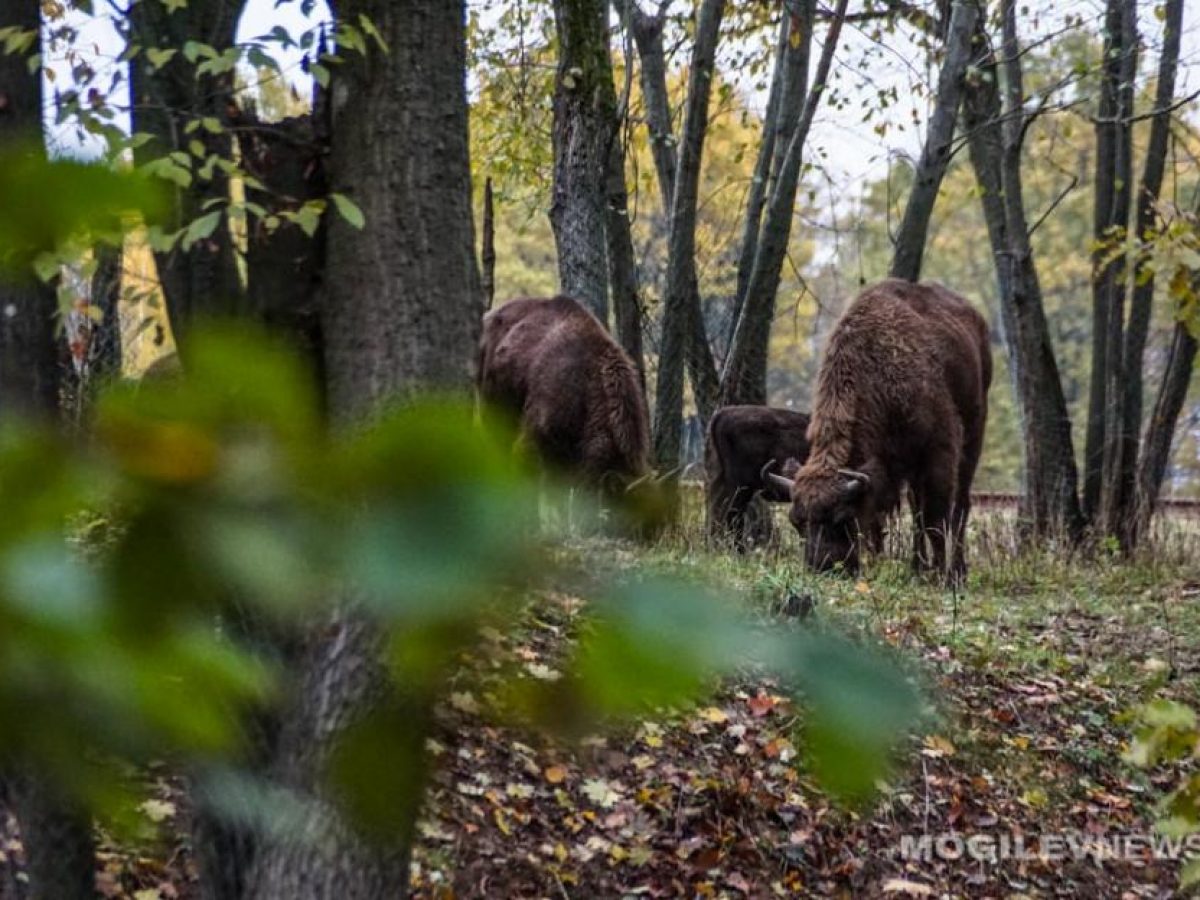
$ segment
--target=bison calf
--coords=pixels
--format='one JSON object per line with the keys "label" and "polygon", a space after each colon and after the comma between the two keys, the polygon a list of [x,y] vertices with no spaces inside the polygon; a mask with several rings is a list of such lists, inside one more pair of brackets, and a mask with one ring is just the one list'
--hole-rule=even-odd
{"label": "bison calf", "polygon": [[760,521],[750,522],[751,505],[756,496],[777,504],[790,501],[790,493],[765,476],[770,471],[780,472],[788,458],[803,462],[808,457],[809,447],[806,433],[811,418],[806,414],[783,409],[756,406],[729,406],[716,411],[709,424],[705,450],[706,502],[710,535],[718,539],[732,538],[736,550],[743,551],[750,545],[766,543],[771,533],[769,513]]}
{"label": "bison calf", "polygon": [[946,573],[946,537],[954,541],[948,574],[956,581],[965,577],[965,533],[970,503],[970,490],[983,442],[992,369],[987,324],[963,298],[942,286],[889,279],[865,290],[851,305],[832,332],[820,369],[810,429],[811,455],[793,479],[772,475],[772,480],[792,493],[790,519],[806,540],[806,560],[812,568],[827,569],[839,564],[854,572],[859,566],[859,545],[863,535],[879,544],[884,518],[897,508],[903,487],[908,488],[914,519],[913,567]]}

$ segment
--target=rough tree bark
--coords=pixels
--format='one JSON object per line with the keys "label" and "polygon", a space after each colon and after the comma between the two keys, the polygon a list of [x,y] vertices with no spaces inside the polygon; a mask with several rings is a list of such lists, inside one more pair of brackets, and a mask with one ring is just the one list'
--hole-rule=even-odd
{"label": "rough tree bark", "polygon": [[494,304],[495,294],[495,272],[496,260],[495,237],[495,205],[493,183],[489,176],[485,181],[481,244],[481,285],[485,310],[490,310]]}
{"label": "rough tree bark", "polygon": [[[663,210],[669,217],[674,195],[677,160],[677,139],[674,133],[668,92],[663,33],[666,2],[661,2],[657,15],[646,14],[636,0],[614,0],[614,5],[634,37],[640,62],[640,82],[647,124]],[[687,336],[687,370],[693,386],[693,394],[701,419],[707,421],[715,408],[719,386],[719,377],[709,341],[697,283],[687,299],[689,311],[689,328]]]}
{"label": "rough tree bark", "polygon": [[[1183,322],[1175,324],[1167,364],[1151,415],[1147,423],[1137,475],[1137,494],[1135,536],[1140,537],[1148,531],[1157,503],[1169,461],[1177,422],[1187,396],[1197,354],[1198,341]],[[1200,291],[1200,279],[1192,289]]]}
{"label": "rough tree bark", "polygon": [[608,274],[606,224],[608,201],[608,158],[616,133],[617,104],[608,41],[607,0],[554,0],[554,17],[559,48],[553,102],[554,179],[550,219],[556,243],[561,290],[580,301],[608,326]]}
{"label": "rough tree bark", "polygon": [[697,15],[682,139],[677,165],[670,215],[670,233],[654,423],[654,448],[656,464],[662,469],[675,469],[680,459],[684,372],[689,334],[694,316],[689,299],[698,291],[695,261],[695,231],[701,162],[708,123],[709,103],[716,51],[725,4],[724,0],[703,0]]}
{"label": "rough tree bark", "polygon": [[[30,274],[5,273],[6,280],[0,283],[0,413],[18,412],[28,415],[50,415],[58,406],[58,363],[54,342],[55,290]],[[28,72],[26,56],[0,53],[0,149],[14,153],[19,147],[30,153],[44,154],[41,119],[42,94],[40,74]],[[0,0],[0,24],[36,31],[40,23],[40,4],[34,0]]]}
{"label": "rough tree bark", "polygon": [[[473,235],[467,129],[465,4],[461,0],[362,0],[353,11],[368,14],[390,47],[390,53],[373,52],[366,61],[353,55],[338,72],[345,106],[334,111],[332,186],[356,200],[368,220],[362,233],[339,221],[331,222],[328,237],[324,319],[330,404],[333,417],[345,421],[366,414],[391,398],[425,388],[469,389],[482,307]],[[313,634],[283,735],[276,773],[284,785],[325,805],[321,776],[334,738],[380,703],[398,703],[377,663],[378,629],[349,606]],[[411,833],[399,834],[384,844],[365,842],[342,825],[317,848],[301,841],[269,844],[258,855],[251,875],[249,896],[263,900],[285,897],[359,900],[396,896],[406,892]],[[329,821],[326,814],[315,813],[302,823],[301,834],[318,834]]]}
{"label": "rough tree bark", "polygon": [[1123,360],[1122,356],[1127,274],[1125,257],[1115,251],[1125,239],[1129,225],[1133,192],[1132,121],[1137,51],[1136,0],[1107,0],[1099,106],[1096,121],[1096,153],[1094,213],[1092,364],[1084,460],[1084,512],[1090,523],[1102,534],[1111,534],[1119,506],[1118,489]]}
{"label": "rough tree bark", "polygon": [[[995,260],[1001,310],[1002,333],[1014,372],[1023,431],[1025,497],[1022,515],[1034,534],[1078,536],[1082,523],[1077,492],[1078,476],[1074,457],[1071,424],[1044,309],[1042,294],[1030,239],[1021,178],[1022,149],[1028,114],[1024,112],[1022,57],[1017,31],[1014,0],[1006,0],[1001,4],[1004,73],[980,21],[976,27],[976,45],[981,54],[976,66],[979,72],[967,80],[963,114],[969,142],[971,160],[981,191],[981,201]],[[999,87],[1003,81],[1005,91],[1003,101]]]}
{"label": "rough tree bark", "polygon": [[[246,282],[243,312],[285,338],[302,353],[323,384],[324,362],[320,291],[324,278],[327,217],[310,237],[299,226],[287,224],[271,232],[260,218],[250,220],[245,252]],[[326,162],[330,147],[328,92],[316,90],[311,114],[292,117],[276,123],[263,123],[251,111],[235,111],[234,123],[238,128],[238,144],[243,167],[263,186],[247,185],[246,200],[274,214],[297,208],[307,201],[326,197],[329,191]]]}
{"label": "rough tree bark", "polygon": [[609,272],[612,292],[613,310],[618,342],[635,364],[643,390],[645,391],[645,369],[640,292],[628,208],[628,191],[625,179],[625,154],[623,142],[618,137],[614,142],[608,165],[608,199],[606,224]]}
{"label": "rough tree bark", "polygon": [[[807,57],[801,53],[788,53],[788,42],[792,27],[792,16],[782,16],[780,25],[774,68],[762,125],[762,137],[747,198],[747,205],[738,260],[736,291],[725,343],[725,354],[728,354],[753,270],[762,218],[770,188],[773,164],[781,134],[786,135],[781,129],[780,110],[785,101],[783,95],[785,82],[800,87],[800,95],[795,98],[788,98],[790,102],[803,103],[805,99],[803,93],[804,79]],[[791,78],[786,78],[790,68]]]}
{"label": "rough tree bark", "polygon": [[[190,157],[189,143],[195,139],[204,143],[206,154],[231,159],[233,140],[228,130],[215,135],[203,127],[188,135],[186,125],[204,116],[228,124],[231,107],[234,73],[196,75],[203,56],[190,62],[183,49],[190,41],[210,46],[220,53],[232,47],[244,0],[192,0],[176,10],[164,3],[145,0],[129,6],[128,23],[130,45],[140,49],[131,62],[132,125],[134,132],[148,134],[152,139],[133,152],[138,166],[178,151]],[[180,246],[154,255],[176,340],[185,335],[190,322],[198,315],[234,314],[242,311],[242,288],[238,274],[232,237],[223,220],[208,238],[198,241],[186,250]],[[172,205],[163,227],[167,233],[183,228],[209,210],[204,205],[211,200],[226,201],[229,196],[229,177],[218,165],[206,179],[196,170],[188,187],[172,185]],[[180,51],[156,69],[146,48],[171,48]]]}
{"label": "rough tree bark", "polygon": [[957,0],[953,4],[944,43],[945,55],[938,82],[935,104],[922,153],[897,237],[890,275],[914,282],[919,280],[930,221],[942,180],[949,164],[965,74],[971,58],[974,27],[981,10],[974,0]]}
{"label": "rough tree bark", "polygon": [[[94,897],[94,844],[89,818],[35,772],[8,771],[5,792],[20,825],[27,859],[28,891],[31,900],[73,900]],[[0,417],[18,414],[53,421],[59,410],[59,372],[54,333],[55,291],[30,274],[4,273],[0,281]],[[40,70],[29,71],[26,57],[0,53],[0,151],[44,154],[42,131],[42,83]],[[35,0],[0,0],[0,25],[36,31],[40,28],[40,4]]]}
{"label": "rough tree bark", "polygon": [[[1115,520],[1123,547],[1134,548],[1142,529],[1137,481],[1143,410],[1144,356],[1149,330],[1155,283],[1153,268],[1142,265],[1135,276],[1124,347],[1120,439],[1120,468],[1117,487],[1118,508]],[[1170,135],[1171,115],[1170,108],[1174,99],[1183,24],[1183,0],[1168,0],[1164,7],[1164,36],[1159,63],[1155,101],[1142,176],[1136,199],[1136,240],[1146,240],[1157,226],[1157,204],[1161,195]]]}
{"label": "rough tree bark", "polygon": [[[288,341],[307,360],[319,383],[324,381],[323,343],[320,312],[320,291],[324,269],[326,228],[323,224],[311,238],[296,226],[286,226],[272,232],[252,220],[246,247],[246,315]],[[328,94],[317,90],[312,114],[267,125],[248,111],[238,111],[236,120],[242,164],[264,187],[247,186],[246,199],[273,213],[328,194],[325,160],[328,150]],[[258,834],[211,799],[209,773],[193,772],[192,798],[195,809],[192,819],[193,856],[199,875],[199,887],[202,900],[239,900],[245,893],[248,875],[259,848]],[[250,647],[257,656],[274,656],[283,667],[297,664],[297,639],[229,597],[223,613],[229,639]],[[237,764],[252,777],[265,777],[278,748],[282,726],[280,709],[267,707],[251,711],[242,721],[244,752]]]}
{"label": "rough tree bark", "polygon": [[[782,145],[775,150],[779,160],[757,244],[755,260],[722,375],[721,404],[765,404],[769,344],[778,288],[791,234],[805,141],[828,79],[847,6],[846,0],[840,0],[832,14],[820,60],[801,114]],[[816,9],[814,0],[803,0],[791,6],[790,29],[798,29],[799,39],[793,40],[789,31],[788,54],[802,54],[802,60],[794,64],[806,81]],[[798,95],[804,96],[804,88],[797,85]],[[790,91],[785,77],[784,92]]]}

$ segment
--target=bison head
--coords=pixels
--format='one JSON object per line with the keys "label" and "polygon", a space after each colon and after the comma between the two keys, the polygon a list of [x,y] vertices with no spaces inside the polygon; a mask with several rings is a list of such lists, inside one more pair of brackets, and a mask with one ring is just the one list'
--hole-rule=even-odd
{"label": "bison head", "polygon": [[847,469],[802,468],[793,460],[789,460],[782,475],[769,475],[781,488],[786,485],[792,499],[789,517],[793,525],[805,539],[806,565],[817,571],[828,571],[839,565],[846,572],[857,573],[859,566],[860,529],[864,527],[870,509],[871,479],[867,474]]}

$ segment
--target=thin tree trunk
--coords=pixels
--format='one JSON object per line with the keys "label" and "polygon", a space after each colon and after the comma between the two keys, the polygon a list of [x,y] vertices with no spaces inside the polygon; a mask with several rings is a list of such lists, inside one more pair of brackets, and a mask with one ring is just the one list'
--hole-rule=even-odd
{"label": "thin tree trunk", "polygon": [[[662,34],[663,17],[661,12],[654,16],[646,14],[635,0],[614,0],[615,7],[634,35],[641,64],[640,81],[651,145],[664,213],[670,217],[675,187],[677,160],[676,148],[677,142],[672,126]],[[706,422],[715,408],[719,387],[719,375],[710,345],[697,282],[687,298],[689,312],[686,363],[699,416]]]}
{"label": "thin tree trunk", "polygon": [[1106,8],[1104,53],[1096,131],[1097,157],[1095,176],[1093,278],[1093,328],[1092,365],[1085,450],[1084,511],[1090,523],[1106,534],[1111,533],[1119,502],[1116,496],[1120,467],[1119,427],[1122,420],[1123,330],[1127,273],[1124,255],[1113,252],[1125,240],[1130,218],[1132,192],[1132,123],[1134,82],[1136,74],[1136,10],[1134,0],[1108,0]]}
{"label": "thin tree trunk", "polygon": [[[823,50],[803,111],[788,139],[772,188],[758,244],[755,262],[722,376],[721,404],[764,404],[766,400],[766,382],[770,335],[774,317],[777,292],[790,239],[805,142],[828,78],[846,12],[847,0],[840,0],[831,18]],[[803,54],[804,64],[796,66],[807,73],[807,60],[811,47],[815,8],[814,0],[801,0],[801,15],[792,17],[791,28],[801,28],[799,40],[788,39],[788,53]]]}
{"label": "thin tree trunk", "polygon": [[[31,900],[78,900],[95,897],[93,837],[89,817],[33,769],[27,772],[9,772],[6,792],[20,826],[27,859],[28,891]],[[53,422],[59,412],[59,369],[54,329],[55,291],[29,273],[6,273],[0,284],[0,418],[18,414]],[[30,72],[26,57],[0,53],[0,150],[44,155],[42,128],[42,82],[40,68]],[[35,0],[0,0],[0,25],[35,30],[40,28],[40,3]]]}
{"label": "thin tree trunk", "polygon": [[662,35],[664,24],[663,14],[649,15],[642,10],[637,0],[613,0],[614,6],[634,37],[640,63],[640,84],[651,148],[664,212],[669,213],[673,197],[676,163],[676,144],[667,85],[667,71]]}
{"label": "thin tree trunk", "polygon": [[698,290],[695,257],[695,232],[701,162],[708,123],[708,111],[715,57],[725,0],[703,0],[697,15],[683,132],[670,213],[670,236],[656,397],[654,429],[655,459],[660,468],[673,469],[678,465],[681,440],[684,369],[693,314],[689,299]]}
{"label": "thin tree trunk", "polygon": [[123,345],[120,316],[120,306],[124,260],[122,248],[112,247],[96,247],[97,267],[91,281],[91,294],[90,303],[100,311],[100,320],[93,329],[88,361],[89,382],[94,386],[121,376],[123,358]]}
{"label": "thin tree trunk", "polygon": [[[1174,329],[1168,360],[1153,409],[1147,424],[1137,475],[1137,496],[1134,541],[1147,533],[1157,504],[1168,465],[1177,424],[1188,393],[1197,353],[1197,340],[1183,322],[1177,322]],[[1193,288],[1200,291],[1200,279]]]}
{"label": "thin tree trunk", "polygon": [[645,364],[643,346],[642,313],[640,294],[628,207],[628,194],[625,178],[625,156],[623,142],[618,138],[614,143],[609,160],[607,224],[608,258],[616,330],[619,343],[636,365],[643,392],[645,392]]}
{"label": "thin tree trunk", "polygon": [[[1045,314],[1040,284],[1031,246],[1021,180],[1022,145],[1025,127],[1022,57],[1016,27],[1014,0],[1004,0],[1002,7],[1004,78],[994,53],[988,50],[978,65],[980,73],[968,79],[964,107],[972,163],[982,191],[982,204],[995,259],[1004,335],[1015,371],[1016,395],[1023,425],[1026,493],[1023,512],[1035,535],[1052,535],[1061,531],[1077,537],[1081,525],[1071,425]],[[988,41],[981,27],[976,30],[976,45],[985,49]],[[1006,89],[1003,103],[999,87],[1002,81]]]}
{"label": "thin tree trunk", "polygon": [[[473,231],[467,124],[465,3],[448,0],[363,0],[354,10],[368,15],[388,43],[389,53],[375,51],[365,60],[353,54],[339,71],[347,99],[333,122],[332,187],[358,202],[368,223],[361,233],[338,219],[329,224],[324,319],[331,412],[343,422],[368,414],[389,399],[423,389],[469,390],[482,310]],[[317,801],[323,811],[313,812],[300,825],[300,836],[325,838],[317,847],[302,839],[270,844],[259,853],[251,875],[249,897],[266,900],[284,897],[347,900],[404,896],[417,796],[397,797],[410,825],[382,842],[368,842],[337,818],[321,785],[332,744],[348,727],[373,711],[399,702],[378,660],[380,631],[349,603],[325,627],[315,629],[282,739],[276,774],[286,786]],[[409,721],[416,748],[423,736],[421,719]]]}
{"label": "thin tree trunk", "polygon": [[962,93],[964,77],[970,60],[975,23],[980,11],[974,0],[956,0],[953,5],[945,42],[945,57],[939,76],[935,105],[923,149],[898,235],[891,270],[892,276],[914,282],[919,280],[930,220],[945,172],[948,167]]}
{"label": "thin tree trunk", "polygon": [[[1149,329],[1155,285],[1154,270],[1142,265],[1135,278],[1124,348],[1120,468],[1118,491],[1119,506],[1116,517],[1123,545],[1130,549],[1136,544],[1140,522],[1136,487],[1140,436],[1143,415],[1144,355]],[[1161,194],[1170,134],[1171,113],[1169,109],[1174,99],[1183,21],[1183,0],[1169,0],[1165,5],[1163,44],[1159,63],[1154,112],[1152,116],[1143,172],[1137,199],[1135,235],[1138,240],[1146,240],[1158,224],[1156,206]]]}
{"label": "thin tree trunk", "polygon": [[[188,124],[206,117],[228,125],[234,82],[233,72],[197,75],[202,58],[190,62],[183,49],[191,42],[208,45],[220,53],[234,47],[236,29],[245,0],[193,0],[179,9],[171,9],[167,4],[145,0],[130,5],[129,18],[131,41],[142,47],[176,48],[180,51],[158,69],[144,51],[135,55],[131,63],[132,124],[134,132],[148,135],[152,139],[134,151],[134,161],[140,166],[178,151],[195,162],[188,187],[171,184],[172,202],[163,232],[178,231],[210,211],[209,202],[226,203],[229,198],[229,175],[219,166],[213,167],[211,177],[203,178],[188,145],[200,140],[207,156],[232,159],[233,138],[228,130],[214,135],[207,127],[187,131]],[[242,313],[243,294],[232,237],[224,217],[210,235],[185,249],[181,243],[168,251],[154,254],[175,338],[181,339],[196,316]]]}
{"label": "thin tree trunk", "polygon": [[553,103],[554,182],[550,217],[557,250],[561,290],[582,303],[608,326],[608,274],[606,224],[608,201],[608,156],[616,134],[617,105],[608,43],[607,0],[554,0],[554,14],[559,52]]}
{"label": "thin tree trunk", "polygon": [[[781,133],[787,139],[780,125],[780,111],[783,100],[783,89],[789,62],[796,68],[793,84],[802,84],[802,72],[798,64],[807,60],[803,55],[788,53],[788,40],[793,28],[794,16],[788,15],[781,19],[774,69],[762,126],[762,137],[747,198],[747,206],[738,261],[736,292],[726,335],[725,352],[728,356],[737,322],[740,317],[753,269],[764,210],[769,192],[776,147],[780,142]],[[797,102],[804,103],[802,92]]]}
{"label": "thin tree trunk", "polygon": [[481,285],[483,293],[485,309],[490,310],[494,304],[495,294],[495,272],[496,260],[495,237],[495,204],[492,178],[488,177],[485,183],[481,246]]}

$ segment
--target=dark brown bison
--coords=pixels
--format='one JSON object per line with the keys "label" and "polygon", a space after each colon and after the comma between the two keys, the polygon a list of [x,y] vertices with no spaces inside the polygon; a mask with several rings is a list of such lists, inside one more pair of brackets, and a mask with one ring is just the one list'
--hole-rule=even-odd
{"label": "dark brown bison", "polygon": [[543,463],[612,496],[620,494],[649,475],[649,418],[636,367],[596,318],[575,300],[561,296],[550,299],[515,299],[485,315],[479,355],[478,386],[481,400],[492,408],[508,412],[518,421],[521,438]]}
{"label": "dark brown bison", "polygon": [[898,507],[902,489],[907,486],[914,519],[913,567],[946,573],[946,536],[953,540],[949,575],[957,581],[965,575],[965,533],[970,503],[970,489],[983,442],[992,369],[987,324],[963,298],[942,286],[889,279],[866,289],[844,314],[831,335],[819,372],[815,404],[808,433],[811,445],[809,458],[792,479],[770,476],[792,494],[791,521],[806,539],[806,560],[811,567],[823,570],[841,564],[847,571],[858,571],[860,544],[864,536],[877,547],[881,540],[883,519]]}
{"label": "dark brown bison", "polygon": [[710,535],[716,538],[731,538],[739,552],[752,543],[763,543],[770,535],[770,519],[765,517],[761,522],[750,522],[755,516],[747,514],[755,497],[760,496],[769,502],[783,503],[791,501],[790,492],[765,476],[769,471],[781,472],[785,462],[791,458],[802,462],[808,457],[809,447],[806,432],[810,422],[810,415],[785,409],[756,406],[727,406],[717,411],[710,420],[705,449],[706,497]]}

